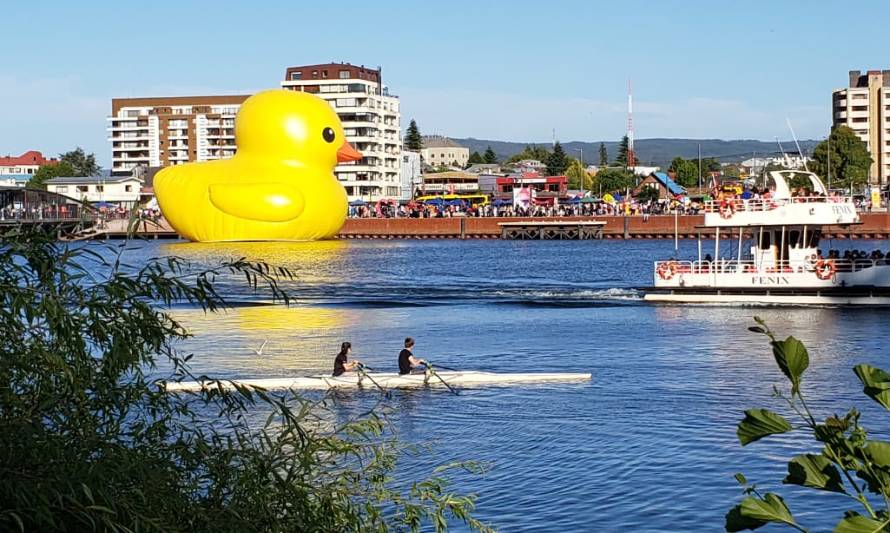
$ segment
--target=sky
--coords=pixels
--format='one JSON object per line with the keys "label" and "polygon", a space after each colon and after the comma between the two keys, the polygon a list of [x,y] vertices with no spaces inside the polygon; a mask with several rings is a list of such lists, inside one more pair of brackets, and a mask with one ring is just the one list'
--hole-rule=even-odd
{"label": "sky", "polygon": [[830,91],[846,85],[849,70],[890,69],[890,49],[885,32],[890,22],[890,1],[863,0],[850,10],[842,3],[818,0],[733,1],[627,0],[602,2],[592,0],[403,2],[399,1],[201,1],[83,2],[9,2],[2,8],[5,22],[15,21],[17,38],[7,40],[0,55],[0,156],[35,149],[54,155],[78,146],[95,153],[103,166],[111,160],[105,127],[113,97],[244,94],[279,86],[287,66],[338,61],[382,67],[384,84],[401,99],[403,129],[413,117],[424,134],[529,142],[572,141],[618,140],[626,130],[627,82],[633,80],[635,138],[789,139],[788,118],[799,138],[822,139],[830,126]]}

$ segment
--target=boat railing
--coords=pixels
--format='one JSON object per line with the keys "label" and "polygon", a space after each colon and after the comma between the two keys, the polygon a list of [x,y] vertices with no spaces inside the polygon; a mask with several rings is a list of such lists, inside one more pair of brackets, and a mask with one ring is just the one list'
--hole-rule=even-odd
{"label": "boat railing", "polygon": [[817,260],[782,261],[765,265],[761,262],[750,260],[724,259],[713,261],[683,261],[671,260],[655,262],[655,271],[663,279],[668,279],[674,275],[683,273],[698,274],[725,274],[748,273],[763,274],[811,272],[828,267],[837,272],[856,272],[877,266],[890,266],[890,259],[834,259],[824,258]]}
{"label": "boat railing", "polygon": [[706,213],[718,213],[722,214],[733,213],[742,211],[747,212],[761,212],[770,211],[789,204],[806,203],[829,203],[836,204],[853,203],[852,197],[812,196],[799,196],[790,198],[751,198],[747,199],[737,198],[731,198],[720,200],[710,200],[704,203],[704,209]]}

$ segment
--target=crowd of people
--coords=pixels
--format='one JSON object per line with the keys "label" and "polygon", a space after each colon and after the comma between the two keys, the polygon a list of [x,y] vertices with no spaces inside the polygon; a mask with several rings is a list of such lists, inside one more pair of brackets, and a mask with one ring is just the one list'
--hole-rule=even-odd
{"label": "crowd of people", "polygon": [[556,202],[550,205],[515,205],[507,203],[492,203],[481,205],[457,201],[438,203],[409,202],[400,204],[393,202],[385,202],[349,207],[349,218],[440,218],[463,217],[557,217],[580,216],[631,216],[672,215],[676,213],[682,215],[693,215],[702,213],[703,204],[697,201],[685,202],[672,200],[624,201],[595,201],[576,200],[568,202]]}
{"label": "crowd of people", "polygon": [[42,204],[24,206],[23,204],[10,205],[0,208],[0,221],[5,221],[20,220],[25,221],[58,220],[79,219],[86,215],[82,207],[76,204],[58,204],[40,203]]}

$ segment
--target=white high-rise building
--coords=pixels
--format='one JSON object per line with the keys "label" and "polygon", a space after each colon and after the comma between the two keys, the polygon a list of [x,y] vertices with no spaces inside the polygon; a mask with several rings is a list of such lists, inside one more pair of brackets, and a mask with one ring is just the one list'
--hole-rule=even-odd
{"label": "white high-rise building", "polygon": [[882,185],[890,183],[890,70],[872,70],[863,75],[860,71],[849,71],[849,87],[833,91],[832,106],[833,124],[849,126],[860,139],[867,143],[873,161],[869,174],[869,182],[873,185]]}
{"label": "white high-rise building", "polygon": [[112,99],[112,114],[108,118],[109,140],[112,144],[112,176],[130,175],[136,167],[155,167],[181,164],[192,161],[205,161],[231,157],[235,154],[234,120],[241,103],[249,97],[244,95],[229,96],[159,97]]}
{"label": "white high-rise building", "polygon": [[350,200],[375,201],[382,198],[398,198],[402,192],[402,183],[400,179],[401,151],[400,110],[398,97],[389,94],[387,88],[382,84],[381,71],[344,63],[323,64],[291,67],[286,70],[285,80],[280,85],[286,89],[311,93],[328,101],[337,113],[343,124],[347,141],[363,154],[363,160],[338,165],[334,173],[344,186]]}

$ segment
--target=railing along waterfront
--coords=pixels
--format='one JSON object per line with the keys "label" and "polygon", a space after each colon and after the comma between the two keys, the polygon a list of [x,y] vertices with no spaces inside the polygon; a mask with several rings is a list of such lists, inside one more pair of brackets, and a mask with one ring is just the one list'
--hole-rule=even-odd
{"label": "railing along waterfront", "polygon": [[890,259],[840,259],[822,258],[817,260],[789,261],[781,261],[774,265],[766,266],[761,261],[728,259],[713,261],[684,261],[670,260],[656,261],[654,264],[656,272],[671,270],[675,274],[681,273],[700,274],[772,273],[792,273],[815,272],[817,268],[829,265],[833,266],[836,272],[857,272],[877,266],[885,266],[890,265]]}
{"label": "railing along waterfront", "polygon": [[704,202],[704,212],[709,213],[720,213],[730,208],[733,212],[745,211],[748,212],[761,212],[770,211],[785,205],[803,203],[821,203],[844,204],[853,204],[853,199],[849,197],[804,196],[803,196],[790,198],[774,199],[757,198],[747,199],[738,198],[719,200],[711,200]]}
{"label": "railing along waterfront", "polygon": [[75,206],[62,207],[60,206],[47,206],[47,207],[27,209],[0,209],[0,224],[34,223],[47,222],[45,223],[58,222],[92,222],[96,220],[96,214],[90,210]]}

